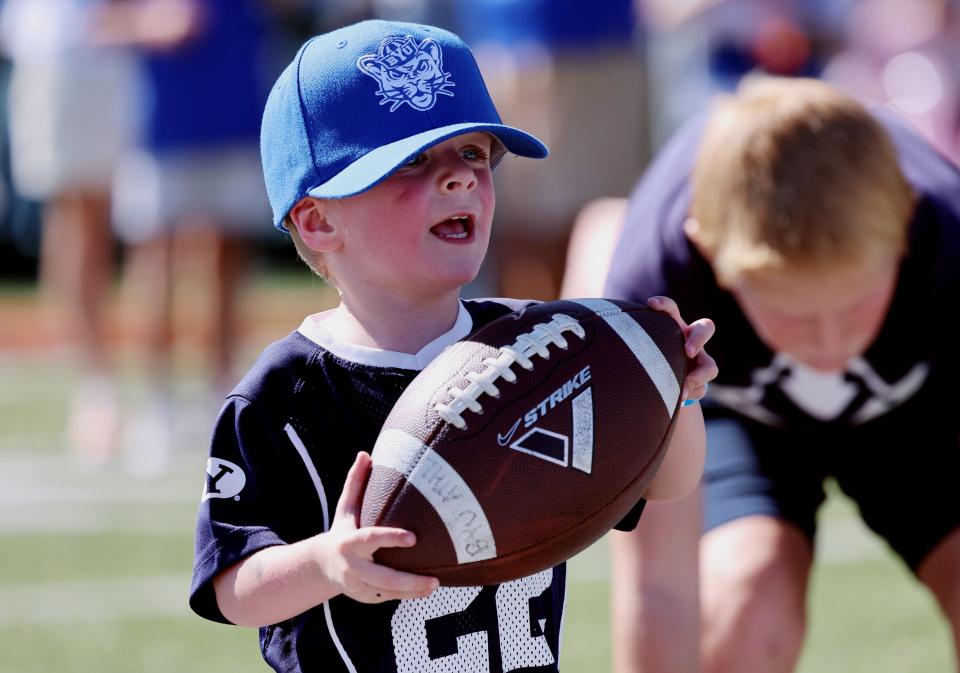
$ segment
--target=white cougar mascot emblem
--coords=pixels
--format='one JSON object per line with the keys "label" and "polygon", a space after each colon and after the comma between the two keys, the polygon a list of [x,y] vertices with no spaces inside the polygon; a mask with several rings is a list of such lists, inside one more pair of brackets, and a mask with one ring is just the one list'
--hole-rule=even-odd
{"label": "white cougar mascot emblem", "polygon": [[454,96],[447,88],[455,85],[450,79],[450,74],[443,71],[442,50],[433,39],[425,39],[419,44],[410,36],[392,36],[382,41],[376,55],[364,55],[358,59],[357,65],[360,70],[377,81],[380,87],[376,94],[383,97],[379,104],[391,104],[390,112],[394,111],[405,103],[420,111],[430,110],[435,104],[438,95]]}

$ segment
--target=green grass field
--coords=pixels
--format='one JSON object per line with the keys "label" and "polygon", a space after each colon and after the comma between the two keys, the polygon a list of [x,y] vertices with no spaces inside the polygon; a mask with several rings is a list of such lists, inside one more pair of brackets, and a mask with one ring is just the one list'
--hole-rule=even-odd
{"label": "green grass field", "polygon": [[[179,451],[168,475],[149,481],[130,479],[117,464],[94,470],[77,465],[62,452],[61,437],[71,371],[63,354],[22,351],[0,354],[0,671],[14,673],[246,672],[267,670],[259,656],[256,631],[210,624],[188,612],[186,602],[191,564],[194,515],[202,485],[205,450],[201,442]],[[937,673],[951,670],[951,643],[932,600],[873,536],[865,531],[848,503],[835,494],[824,511],[819,559],[812,586],[809,640],[799,669],[804,673]],[[597,673],[610,670],[607,551],[604,540],[573,560],[562,666],[567,671]],[[134,373],[123,384],[134,400],[140,385]]]}

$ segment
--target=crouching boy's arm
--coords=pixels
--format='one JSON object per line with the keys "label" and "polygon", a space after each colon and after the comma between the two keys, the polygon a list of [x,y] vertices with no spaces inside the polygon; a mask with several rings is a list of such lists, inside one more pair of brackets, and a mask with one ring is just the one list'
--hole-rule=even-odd
{"label": "crouching boy's arm", "polygon": [[703,416],[699,404],[694,404],[706,394],[707,384],[717,376],[718,369],[714,359],[705,352],[704,346],[714,334],[715,328],[711,319],[700,319],[686,325],[675,302],[665,297],[653,297],[647,302],[651,308],[669,313],[679,324],[686,338],[685,351],[691,363],[683,384],[684,405],[679,410],[673,435],[662,464],[644,496],[647,500],[672,500],[683,496],[692,491],[699,481],[703,468],[706,442]]}

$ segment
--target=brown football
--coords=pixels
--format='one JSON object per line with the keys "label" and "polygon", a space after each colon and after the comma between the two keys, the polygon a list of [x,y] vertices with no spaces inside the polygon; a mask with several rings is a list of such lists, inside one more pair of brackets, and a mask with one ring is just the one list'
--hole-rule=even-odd
{"label": "brown football", "polygon": [[409,548],[381,548],[374,556],[378,562],[394,568],[437,577],[446,586],[469,586],[499,583],[538,572],[566,560],[600,538],[634,507],[657,471],[673,428],[687,364],[680,328],[670,316],[630,302],[594,299],[540,303],[497,319],[444,351],[415,378],[388,415],[372,453],[373,467],[362,504],[361,526],[381,525],[414,531],[418,544]]}

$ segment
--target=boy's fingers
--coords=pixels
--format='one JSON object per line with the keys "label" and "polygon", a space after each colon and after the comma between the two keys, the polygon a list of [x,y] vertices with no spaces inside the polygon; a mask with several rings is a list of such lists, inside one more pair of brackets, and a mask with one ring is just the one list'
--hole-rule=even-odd
{"label": "boy's fingers", "polygon": [[680,314],[677,304],[670,298],[662,296],[657,296],[648,298],[647,305],[656,310],[668,313],[680,325],[682,329],[686,330],[687,326]]}
{"label": "boy's fingers", "polygon": [[335,518],[350,516],[355,521],[360,509],[361,499],[372,463],[369,455],[365,452],[359,452],[347,475],[343,490],[335,512]]}
{"label": "boy's fingers", "polygon": [[[688,397],[695,397],[698,390],[703,388],[718,375],[719,371],[715,362],[711,358],[699,364],[695,368],[688,373],[684,383],[684,387]],[[705,392],[705,390],[700,393],[701,398]]]}
{"label": "boy's fingers", "polygon": [[715,333],[715,324],[710,318],[701,318],[689,324],[688,339],[695,339],[701,342],[701,345],[705,344]]}
{"label": "boy's fingers", "polygon": [[686,333],[686,337],[685,347],[688,357],[693,357],[701,350],[715,333],[715,326],[712,320],[708,319],[700,319],[690,324]]}
{"label": "boy's fingers", "polygon": [[[374,596],[363,596],[364,601],[373,602],[403,598],[415,598],[427,596],[440,585],[436,578],[397,570],[379,564],[375,561],[367,560],[357,567],[361,572],[362,582],[380,595]],[[384,527],[370,527],[358,530],[354,535],[355,553],[361,553],[369,560],[377,549],[388,547],[409,547],[416,543],[415,535],[409,531],[401,529]]]}
{"label": "boy's fingers", "polygon": [[393,590],[375,587],[373,592],[374,596],[372,602],[380,603],[392,600],[409,600],[429,597],[437,587],[429,585],[422,588],[414,590]]}
{"label": "boy's fingers", "polygon": [[369,586],[358,592],[351,592],[346,594],[360,602],[368,604],[375,604],[382,603],[394,600],[409,600],[427,598],[436,589],[432,587],[414,591],[398,591]]}
{"label": "boy's fingers", "polygon": [[416,597],[427,595],[439,586],[439,581],[433,577],[399,571],[374,563],[369,566],[365,582],[373,588],[375,593],[383,594],[377,598],[387,599],[387,595],[395,598],[399,594]]}
{"label": "boy's fingers", "polygon": [[433,588],[421,591],[397,592],[391,594],[383,593],[382,598],[378,597],[381,602],[389,600],[409,600],[428,597],[434,590]]}
{"label": "boy's fingers", "polygon": [[410,531],[398,528],[384,527],[373,527],[360,528],[356,533],[357,541],[363,548],[363,553],[368,556],[378,549],[386,547],[410,547],[416,543],[416,536]]}

